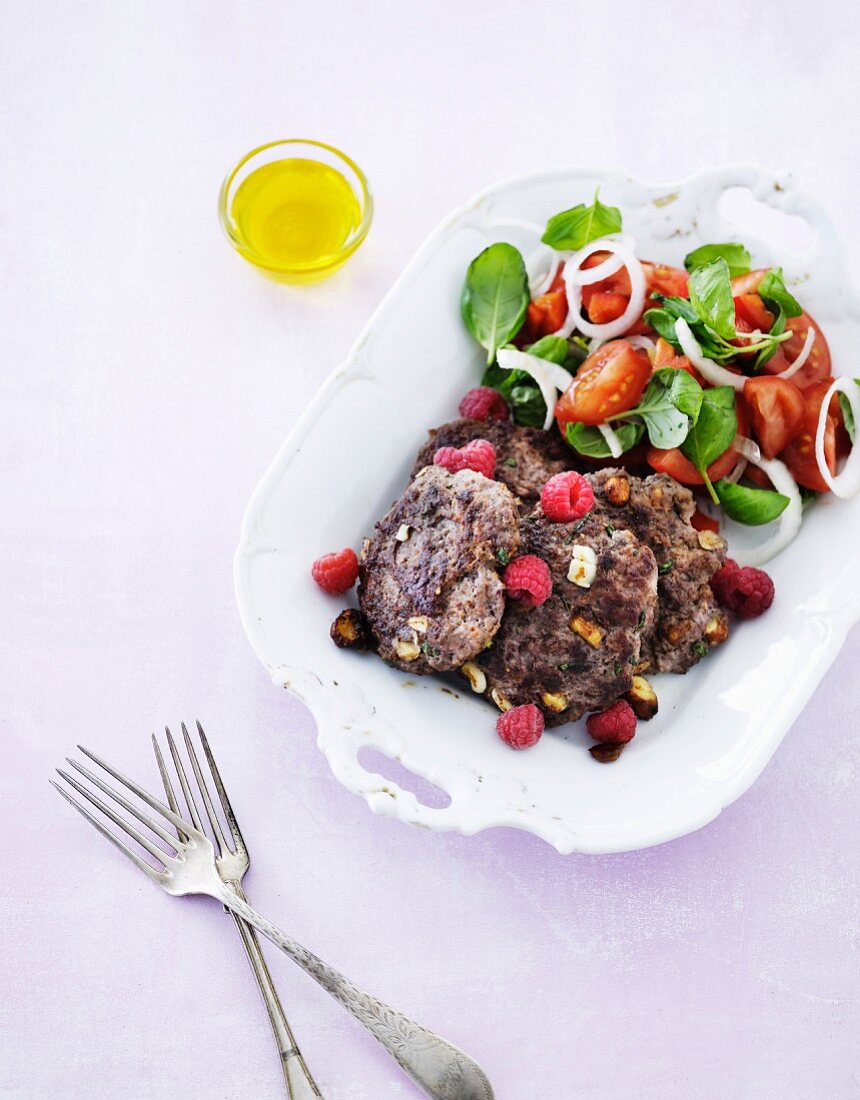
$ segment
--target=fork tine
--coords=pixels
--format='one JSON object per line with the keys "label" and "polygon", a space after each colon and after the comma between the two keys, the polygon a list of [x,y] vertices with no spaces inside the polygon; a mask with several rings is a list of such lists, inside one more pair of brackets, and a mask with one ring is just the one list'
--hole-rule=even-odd
{"label": "fork tine", "polygon": [[120,793],[88,769],[73,759],[67,757],[67,762],[103,792],[120,804],[126,811],[130,813],[142,824],[153,832],[167,844],[176,849],[176,837],[172,835],[158,823],[143,812]]}
{"label": "fork tine", "polygon": [[[179,813],[179,807],[174,792],[168,772],[166,768],[159,744],[154,734],[152,736],[152,743],[164,789],[169,807],[175,812]],[[178,839],[182,841],[186,839],[186,835],[180,830],[178,833]]]}
{"label": "fork tine", "polygon": [[156,858],[164,862],[169,855],[136,829],[133,825],[120,815],[117,814],[115,810],[64,770],[56,769],[58,774],[76,791],[92,805],[98,809],[129,836]]}
{"label": "fork tine", "polygon": [[118,771],[94,753],[79,744],[78,749],[107,772],[111,776],[130,790],[149,806],[158,812],[170,822],[176,828],[189,833],[189,824],[180,816],[159,800],[153,797],[138,784]]}
{"label": "fork tine", "polygon": [[181,725],[186,747],[209,819],[213,831],[215,835],[221,852],[229,850],[209,793],[195,750],[184,722]]}
{"label": "fork tine", "polygon": [[195,827],[203,833],[203,827],[181,758],[169,728],[165,727],[168,744],[188,809]]}
{"label": "fork tine", "polygon": [[161,885],[165,880],[164,872],[158,871],[134,852],[98,819],[94,814],[81,804],[56,782],[50,779],[51,785],[84,817],[107,839],[132,861],[135,865],[152,879]]}
{"label": "fork tine", "polygon": [[241,832],[207,739],[199,719],[196,723],[198,733],[218,795],[234,840],[237,850],[246,851]]}

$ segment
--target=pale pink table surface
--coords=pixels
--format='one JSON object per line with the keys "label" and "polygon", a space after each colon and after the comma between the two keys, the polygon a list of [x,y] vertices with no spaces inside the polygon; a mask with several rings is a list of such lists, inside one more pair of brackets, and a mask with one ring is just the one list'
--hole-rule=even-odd
{"label": "pale pink table surface", "polygon": [[[247,889],[263,910],[360,982],[466,1048],[486,1066],[500,1100],[852,1097],[860,1091],[860,880],[856,632],[756,787],[704,831],[654,850],[605,858],[562,858],[532,836],[502,829],[469,839],[425,832],[375,817],[329,775],[304,708],[271,685],[243,637],[232,592],[231,561],[243,508],[260,473],[324,376],[340,359],[417,244],[441,216],[479,187],[513,172],[574,162],[623,167],[646,178],[676,178],[707,163],[746,158],[793,168],[829,205],[851,244],[858,241],[858,147],[846,128],[859,97],[855,5],[724,4],[696,12],[689,4],[404,3],[4,4],[0,59],[2,118],[2,391],[0,437],[4,563],[0,597],[3,751],[0,780],[4,841],[0,1094],[5,1097],[273,1100],[283,1094],[265,1019],[230,923],[216,905],[162,896],[83,825],[47,786],[51,771],[79,739],[155,781],[147,736],[164,724],[200,717],[214,741],[255,859]],[[215,193],[228,164],[261,139],[320,135],[346,147],[369,172],[379,205],[375,228],[351,266],[330,283],[297,292],[266,282],[229,251],[216,226]],[[408,1098],[417,1093],[344,1013],[282,957],[271,962],[299,1039],[329,1100]]]}

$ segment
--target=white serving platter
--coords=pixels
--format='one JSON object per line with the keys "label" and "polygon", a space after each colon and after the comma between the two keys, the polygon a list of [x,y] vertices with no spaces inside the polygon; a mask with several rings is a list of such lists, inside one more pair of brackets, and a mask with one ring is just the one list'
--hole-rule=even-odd
{"label": "white serving platter", "polygon": [[[493,240],[508,239],[527,254],[537,242],[518,219],[543,224],[549,215],[588,199],[599,184],[603,201],[622,208],[625,231],[635,235],[639,257],[677,264],[700,242],[743,239],[758,266],[780,263],[803,303],[823,326],[834,357],[834,373],[854,372],[860,307],[834,228],[818,203],[798,189],[790,175],[737,164],[703,172],[677,183],[655,185],[593,170],[561,170],[518,177],[485,190],[443,221],[422,246],[357,340],[346,362],[332,373],[265,473],[248,506],[234,565],[236,591],[245,631],[276,685],[288,688],[309,706],[318,726],[318,743],[338,779],[377,812],[435,830],[457,830],[468,835],[499,825],[529,830],[562,852],[603,853],[636,849],[673,839],[705,825],[750,787],[767,763],[840,649],[848,629],[860,616],[857,556],[860,534],[859,501],[820,500],[808,511],[799,538],[769,566],[778,594],[773,608],[760,620],[735,625],[732,638],[685,677],[655,677],[661,710],[613,765],[599,765],[585,750],[589,741],[580,723],[546,734],[532,751],[513,752],[494,735],[495,711],[452,681],[410,677],[369,656],[337,650],[328,637],[329,623],[347,600],[325,596],[310,580],[310,563],[323,552],[360,543],[405,484],[406,475],[428,428],[454,417],[460,395],[480,380],[482,355],[460,321],[458,303],[464,272],[471,259]],[[364,766],[358,755],[370,746],[447,792],[448,805],[428,805],[402,786]],[[758,200],[740,228],[726,219],[742,187]],[[730,551],[747,534],[729,528]]]}

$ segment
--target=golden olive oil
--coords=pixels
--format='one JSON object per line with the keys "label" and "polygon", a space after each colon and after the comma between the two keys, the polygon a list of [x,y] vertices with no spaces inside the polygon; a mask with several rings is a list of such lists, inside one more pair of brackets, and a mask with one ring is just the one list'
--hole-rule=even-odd
{"label": "golden olive oil", "polygon": [[359,200],[345,177],[336,169],[318,161],[301,158],[287,158],[265,164],[251,172],[237,188],[230,207],[231,220],[241,248],[249,258],[266,268],[275,271],[288,270],[299,276],[304,269],[314,277],[329,273],[343,262],[342,248],[360,224],[362,216]]}

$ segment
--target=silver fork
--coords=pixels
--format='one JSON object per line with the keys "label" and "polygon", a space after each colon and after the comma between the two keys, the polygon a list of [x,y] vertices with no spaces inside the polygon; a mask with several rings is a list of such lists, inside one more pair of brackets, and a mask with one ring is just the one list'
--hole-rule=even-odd
{"label": "silver fork", "polygon": [[[292,1100],[322,1100],[322,1095],[311,1074],[299,1049],[283,1009],[253,927],[229,909],[241,938],[267,1012],[279,1055],[288,1097]],[[222,881],[238,897],[247,902],[241,882],[250,865],[249,854],[202,727],[198,720],[197,730],[233,842],[232,849],[226,841],[208,791],[185,722],[181,724],[184,740],[215,840],[215,864]],[[170,730],[165,726],[167,743],[176,768],[187,809],[194,827],[201,832],[205,831],[178,752]],[[168,805],[174,813],[181,813],[158,742],[154,734],[152,742]]]}
{"label": "silver fork", "polygon": [[[58,783],[51,782],[65,799],[155,883],[171,895],[203,894],[216,899],[271,940],[343,1006],[390,1053],[410,1078],[433,1100],[494,1100],[493,1089],[479,1065],[456,1047],[370,995],[276,927],[227,886],[217,871],[214,846],[204,832],[90,751],[78,745],[81,752],[157,814],[153,818],[93,772],[70,758],[68,763],[94,787],[128,813],[163,843],[159,846],[89,788],[60,768],[57,772],[74,791],[144,849],[161,867],[154,866],[131,848],[96,815]],[[205,786],[198,764],[194,772],[202,791]],[[185,773],[177,753],[176,763],[181,782]],[[177,829],[177,836],[167,831],[158,818]],[[215,817],[210,798],[203,798],[208,812]]]}

